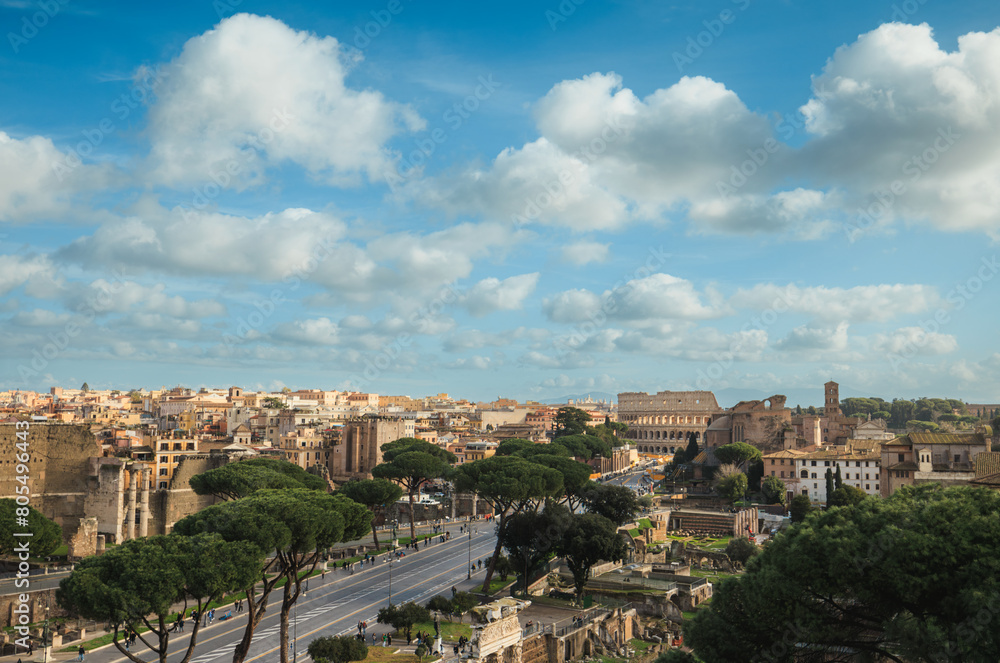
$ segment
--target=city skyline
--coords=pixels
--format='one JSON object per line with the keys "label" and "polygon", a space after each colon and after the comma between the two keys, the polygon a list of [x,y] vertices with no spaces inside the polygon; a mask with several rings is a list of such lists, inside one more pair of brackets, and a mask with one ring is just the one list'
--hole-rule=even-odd
{"label": "city skyline", "polygon": [[145,6],[0,0],[0,97],[0,318],[4,327],[1,389],[191,386],[336,389],[417,396],[449,391],[474,401],[506,396],[540,401],[575,394],[696,389],[767,394],[814,388],[832,377],[858,395],[959,397],[968,402],[996,402],[1000,364],[993,328],[1000,317],[1000,198],[1000,9],[995,3],[847,2],[832,6],[738,0],[664,8],[652,2],[514,2],[499,8],[389,0],[346,9],[233,0],[179,4],[169,16]]}

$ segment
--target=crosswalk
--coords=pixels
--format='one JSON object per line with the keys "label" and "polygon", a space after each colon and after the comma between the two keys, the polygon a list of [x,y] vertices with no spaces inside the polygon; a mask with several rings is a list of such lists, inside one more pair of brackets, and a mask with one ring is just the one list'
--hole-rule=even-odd
{"label": "crosswalk", "polygon": [[[289,619],[289,625],[290,631],[298,621],[305,621],[341,607],[347,602],[340,601],[318,607]],[[190,663],[207,663],[223,656],[232,655],[241,639],[222,646],[212,651],[191,659]],[[254,639],[261,640],[278,635],[280,631],[280,625],[275,625],[255,632]]]}

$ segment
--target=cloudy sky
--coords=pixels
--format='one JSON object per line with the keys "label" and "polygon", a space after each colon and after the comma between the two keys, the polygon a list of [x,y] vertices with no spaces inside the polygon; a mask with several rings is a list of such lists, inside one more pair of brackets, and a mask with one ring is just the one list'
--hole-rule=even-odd
{"label": "cloudy sky", "polygon": [[435,2],[280,3],[228,0],[173,3],[169,15],[150,3],[0,0],[0,353],[0,388],[210,386],[348,388],[415,396],[443,392],[479,399],[667,389],[756,390],[765,395],[837,380],[848,390],[887,397],[937,395],[990,403],[1000,399],[1000,245],[1000,6],[993,0],[956,3],[800,0]]}

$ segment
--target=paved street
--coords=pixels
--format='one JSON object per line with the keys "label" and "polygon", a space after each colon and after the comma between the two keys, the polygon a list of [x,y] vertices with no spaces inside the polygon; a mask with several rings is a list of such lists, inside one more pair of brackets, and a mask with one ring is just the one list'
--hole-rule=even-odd
{"label": "paved street", "polygon": [[[368,634],[379,634],[392,629],[376,623],[377,610],[389,603],[390,563],[381,562],[351,575],[342,569],[327,572],[325,580],[315,577],[309,580],[309,590],[297,603],[295,625],[290,624],[290,642],[293,634],[297,639],[297,660],[309,659],[305,649],[313,639],[321,636],[356,633],[359,619],[369,623]],[[466,592],[480,586],[485,573],[477,568],[472,581],[468,581],[469,537],[453,533],[450,541],[435,544],[415,552],[409,551],[405,558],[391,563],[392,603],[397,604],[413,601],[424,602],[440,592],[449,595],[452,585]],[[202,629],[191,663],[225,663],[230,660],[236,644],[240,641],[246,622],[246,612],[234,614],[232,620],[218,620],[229,608],[217,610],[214,625]],[[278,649],[278,615],[281,594],[279,590],[272,594],[266,615],[256,631],[247,662],[276,663],[280,660]],[[479,521],[472,539],[471,556],[473,562],[488,557],[492,552],[496,541],[491,523]],[[128,661],[113,645],[87,654],[87,663],[120,663]],[[180,662],[187,645],[191,627],[190,621],[183,634],[172,634],[170,662]],[[57,653],[50,660],[75,660],[75,654]],[[152,658],[148,650],[143,651],[139,642],[137,654],[148,661]],[[37,652],[34,660],[42,660]]]}

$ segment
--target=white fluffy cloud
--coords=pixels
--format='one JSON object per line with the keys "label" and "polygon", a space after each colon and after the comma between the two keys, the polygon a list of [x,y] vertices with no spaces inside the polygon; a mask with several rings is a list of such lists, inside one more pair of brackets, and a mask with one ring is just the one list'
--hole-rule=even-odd
{"label": "white fluffy cloud", "polygon": [[134,271],[151,271],[184,276],[224,275],[252,277],[267,280],[277,280],[315,268],[317,253],[344,237],[346,226],[329,215],[305,209],[288,209],[251,219],[226,214],[189,212],[180,208],[165,210],[154,204],[143,202],[132,216],[102,226],[92,235],[76,240],[58,253],[60,257],[97,268],[104,266],[121,266]]}
{"label": "white fluffy cloud", "polygon": [[572,323],[603,320],[616,320],[637,326],[656,325],[665,320],[700,320],[717,317],[727,310],[718,300],[718,295],[710,290],[700,294],[690,281],[664,273],[656,273],[644,278],[632,279],[617,289],[606,291],[600,296],[588,290],[580,289],[565,291],[543,301],[543,311],[551,322]]}
{"label": "white fluffy cloud", "polygon": [[[19,140],[0,130],[0,223],[21,223],[39,220],[63,219],[71,210],[71,204],[77,195],[91,193],[109,185],[110,169],[104,166],[84,165],[76,158],[57,149],[49,138],[32,136]],[[81,211],[75,210],[77,217]]]}
{"label": "white fluffy cloud", "polygon": [[[884,218],[922,219],[941,229],[978,229],[996,233],[1000,230],[1000,132],[995,131],[1000,122],[1000,27],[988,33],[973,32],[959,37],[957,51],[945,52],[934,39],[930,26],[890,23],[859,37],[855,43],[840,47],[813,82],[814,96],[802,109],[807,118],[807,127],[815,136],[794,159],[794,168],[803,168],[846,192],[849,214],[859,221],[858,208],[873,206]],[[882,208],[875,204],[880,198],[888,204]]]}
{"label": "white fluffy cloud", "polygon": [[385,143],[399,132],[421,129],[425,124],[410,107],[386,100],[379,91],[350,89],[345,80],[357,56],[348,54],[336,39],[294,30],[275,18],[240,14],[225,19],[215,28],[188,41],[179,55],[159,71],[162,79],[156,89],[156,101],[149,110],[150,159],[151,179],[169,185],[190,182],[209,182],[211,174],[230,169],[230,178],[243,186],[260,176],[265,167],[287,160],[301,165],[313,175],[332,184],[356,183],[362,174],[375,181],[391,164],[394,158]]}
{"label": "white fluffy cloud", "polygon": [[780,350],[791,352],[805,352],[814,351],[837,352],[848,350],[848,323],[841,323],[833,328],[817,328],[805,326],[795,328],[784,338],[777,341],[774,346]]}
{"label": "white fluffy cloud", "polygon": [[601,263],[606,261],[608,257],[610,244],[587,241],[581,241],[568,244],[562,248],[562,259],[566,262],[574,265],[581,266],[591,263]]}
{"label": "white fluffy cloud", "polygon": [[533,293],[536,287],[540,275],[538,272],[514,276],[502,280],[491,277],[477,282],[466,294],[463,299],[464,306],[473,316],[482,316],[497,311],[506,311],[520,309],[525,299]]}
{"label": "white fluffy cloud", "polygon": [[771,309],[778,313],[791,312],[805,314],[825,321],[847,321],[851,323],[874,322],[884,322],[899,316],[924,312],[942,301],[935,289],[926,285],[886,284],[859,286],[848,288],[781,286],[770,284],[762,284],[748,290],[740,290],[730,298],[730,304],[737,307],[764,310]]}
{"label": "white fluffy cloud", "polygon": [[411,184],[412,196],[455,213],[474,213],[526,223],[551,224],[582,231],[615,229],[637,221],[683,218],[698,232],[779,233],[806,240],[824,237],[838,228],[857,231],[896,220],[923,221],[947,230],[982,230],[1000,236],[1000,119],[1000,30],[962,35],[954,52],[943,51],[927,26],[890,23],[880,27],[839,48],[813,82],[813,97],[801,109],[809,136],[802,146],[789,146],[787,132],[772,126],[766,116],[749,110],[737,94],[720,83],[703,77],[687,77],[640,100],[615,73],[597,73],[556,84],[536,105],[537,140],[503,150],[488,168],[474,167],[433,180]]}
{"label": "white fluffy cloud", "polygon": [[9,255],[0,255],[0,295],[4,295],[26,283],[36,276],[51,278],[54,268],[47,256],[24,256],[8,254]]}

